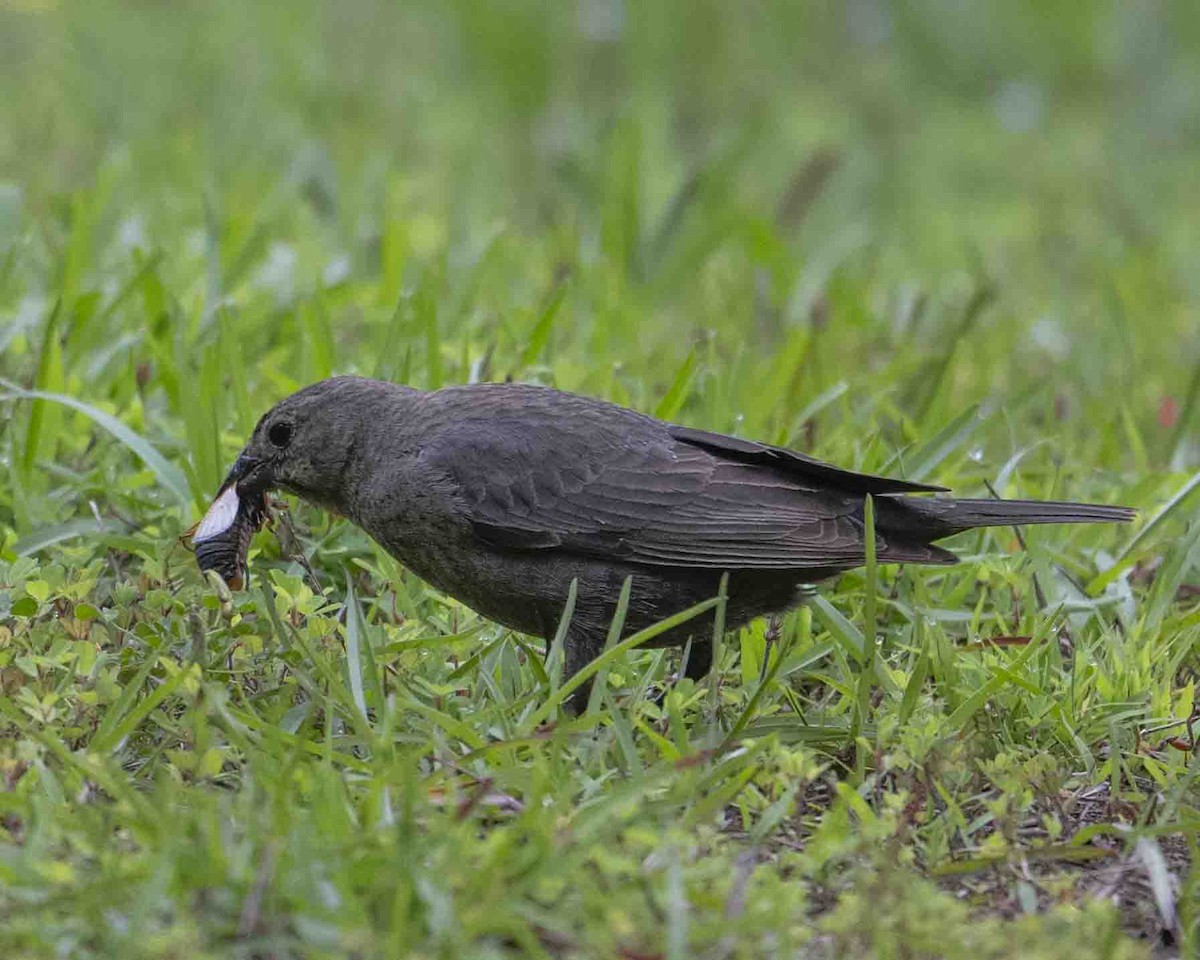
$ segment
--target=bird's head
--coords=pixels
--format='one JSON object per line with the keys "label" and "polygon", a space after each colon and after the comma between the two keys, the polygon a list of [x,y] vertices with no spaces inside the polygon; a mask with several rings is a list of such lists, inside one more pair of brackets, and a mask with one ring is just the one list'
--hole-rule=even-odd
{"label": "bird's head", "polygon": [[315,503],[337,509],[348,469],[352,468],[371,417],[371,408],[378,404],[383,392],[395,386],[357,377],[336,377],[315,383],[281,400],[261,418],[223,483],[222,490],[235,483],[242,494],[259,494],[271,489],[282,489]]}

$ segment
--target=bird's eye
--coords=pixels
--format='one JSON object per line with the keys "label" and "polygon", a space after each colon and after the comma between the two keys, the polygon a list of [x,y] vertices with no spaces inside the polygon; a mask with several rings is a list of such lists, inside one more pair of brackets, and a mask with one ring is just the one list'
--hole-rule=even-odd
{"label": "bird's eye", "polygon": [[285,421],[281,421],[275,423],[269,427],[267,434],[269,440],[271,444],[279,448],[285,448],[289,443],[293,434],[293,425]]}

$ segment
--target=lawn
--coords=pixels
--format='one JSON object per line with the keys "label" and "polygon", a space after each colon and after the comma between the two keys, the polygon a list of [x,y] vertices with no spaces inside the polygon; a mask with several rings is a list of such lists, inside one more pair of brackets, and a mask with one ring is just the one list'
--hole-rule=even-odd
{"label": "lawn", "polygon": [[[0,0],[0,955],[6,958],[814,958],[1160,958],[1200,954],[1200,760],[1190,728],[1200,656],[1200,256],[1194,209],[1200,129],[1200,5],[1190,2],[845,3],[467,3]],[[786,444],[846,466],[943,484],[964,495],[1094,500],[1138,507],[1134,526],[1001,529],[958,537],[954,568],[874,566],[822,585],[796,611],[725,637],[710,679],[667,686],[679,654],[610,646],[590,710],[572,719],[539,641],[501,629],[421,583],[348,522],[292,501],[254,541],[245,591],[203,579],[185,541],[260,414],[295,388],[333,373],[359,373],[427,387],[509,377],[599,396],[681,423]]]}

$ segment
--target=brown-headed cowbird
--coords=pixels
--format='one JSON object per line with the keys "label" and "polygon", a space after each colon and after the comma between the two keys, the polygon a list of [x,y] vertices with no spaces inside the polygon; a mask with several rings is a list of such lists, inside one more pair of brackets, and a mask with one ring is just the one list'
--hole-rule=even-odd
{"label": "brown-headed cowbird", "polygon": [[[601,652],[625,578],[633,577],[624,630],[632,633],[716,595],[722,575],[728,571],[727,628],[794,605],[799,587],[865,563],[865,497],[873,495],[878,561],[951,565],[957,558],[935,542],[971,528],[1014,524],[1129,521],[1134,511],[1119,506],[913,495],[943,492],[943,488],[848,471],[783,448],[666,423],[610,403],[532,385],[482,384],[428,392],[370,379],[339,377],[312,384],[278,403],[261,419],[222,488],[224,514],[206,522],[209,535],[239,540],[267,489],[279,488],[347,516],[419,577],[492,620],[527,634],[549,638],[556,631],[573,580],[578,582],[576,603],[565,641],[565,670],[568,677]],[[700,678],[711,668],[711,616],[694,619],[657,638],[657,646],[693,642],[685,674]],[[255,505],[250,514],[228,490]]]}

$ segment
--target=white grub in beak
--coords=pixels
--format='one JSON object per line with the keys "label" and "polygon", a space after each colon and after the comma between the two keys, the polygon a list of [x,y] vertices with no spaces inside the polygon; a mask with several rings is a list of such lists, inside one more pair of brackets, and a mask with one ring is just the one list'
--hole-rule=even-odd
{"label": "white grub in beak", "polygon": [[193,542],[204,541],[225,533],[233,523],[238,514],[239,500],[236,490],[236,484],[231,483],[213,502],[192,537]]}

